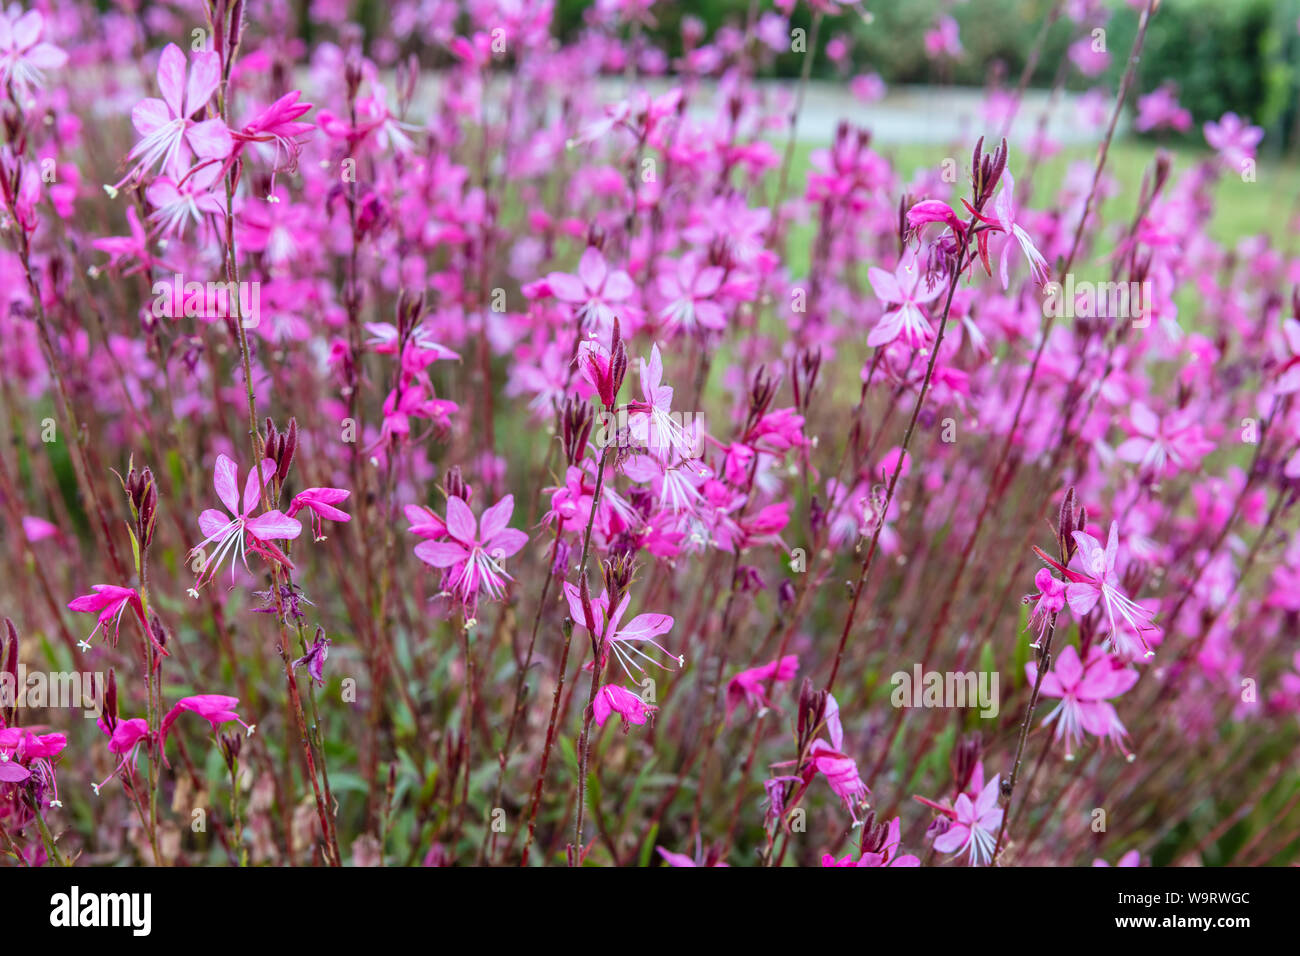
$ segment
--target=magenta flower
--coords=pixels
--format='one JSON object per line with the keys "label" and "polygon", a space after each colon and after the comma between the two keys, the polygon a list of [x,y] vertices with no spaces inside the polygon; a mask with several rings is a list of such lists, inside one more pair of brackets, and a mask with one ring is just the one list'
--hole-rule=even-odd
{"label": "magenta flower", "polygon": [[1276,394],[1283,395],[1292,393],[1300,390],[1300,320],[1288,317],[1283,324],[1283,337],[1287,351],[1276,372],[1276,381],[1273,389]]}
{"label": "magenta flower", "polygon": [[134,718],[127,720],[118,720],[110,715],[105,715],[97,721],[100,730],[110,737],[109,751],[121,757],[113,771],[102,781],[90,784],[92,790],[97,797],[103,788],[110,781],[126,770],[133,768],[136,754],[141,745],[150,746],[152,739],[148,723],[144,718]]}
{"label": "magenta flower", "polygon": [[311,511],[314,540],[319,541],[325,540],[321,526],[322,519],[340,522],[347,522],[351,520],[349,515],[333,506],[347,499],[351,495],[349,490],[327,487],[311,487],[294,496],[287,512],[287,517],[293,519],[299,511],[305,508]]}
{"label": "magenta flower", "polygon": [[948,204],[939,200],[923,200],[913,205],[907,212],[907,222],[910,229],[915,231],[922,229],[925,225],[936,222],[945,224],[953,230],[958,235],[964,234],[965,225]]}
{"label": "magenta flower", "polygon": [[132,112],[132,122],[142,138],[126,157],[136,164],[118,186],[140,172],[156,169],[166,173],[174,180],[181,181],[189,150],[201,159],[222,160],[232,151],[232,138],[222,119],[194,120],[194,115],[204,109],[221,81],[221,57],[214,51],[194,52],[187,76],[184,53],[174,44],[168,44],[160,56],[157,79],[162,98],[147,98],[136,105]]}
{"label": "magenta flower", "polygon": [[[197,589],[212,579],[227,556],[231,557],[232,581],[234,574],[236,557],[242,560],[247,570],[247,548],[251,548],[268,559],[277,561],[289,568],[293,565],[270,541],[296,539],[301,531],[301,523],[277,510],[269,510],[255,517],[249,515],[259,504],[263,487],[274,476],[277,467],[274,461],[265,458],[247,477],[241,505],[237,481],[237,465],[224,454],[219,454],[214,469],[214,488],[229,513],[210,508],[199,515],[198,523],[206,537],[189,552],[191,560],[200,559],[199,576],[189,594],[197,598]],[[216,544],[210,556],[203,550],[207,544]]]}
{"label": "magenta flower", "polygon": [[682,425],[672,413],[673,388],[662,384],[663,364],[659,348],[656,344],[652,349],[649,362],[640,359],[639,376],[643,401],[629,403],[628,425],[633,439],[657,455],[667,460],[672,453],[684,458],[693,457],[693,447]]}
{"label": "magenta flower", "polygon": [[[1056,658],[1051,672],[1044,676],[1040,691],[1044,696],[1060,698],[1060,702],[1043,721],[1044,725],[1056,722],[1055,738],[1066,740],[1066,759],[1073,759],[1073,752],[1085,733],[1112,741],[1131,758],[1123,744],[1126,731],[1113,706],[1107,701],[1124,693],[1136,683],[1139,673],[1106,654],[1100,647],[1094,646],[1089,652],[1086,662],[1081,664],[1077,650],[1072,645],[1066,647]],[[1029,661],[1026,665],[1027,677],[1031,684],[1037,680],[1037,664]]]}
{"label": "magenta flower", "polygon": [[0,716],[0,822],[4,822],[14,829],[20,829],[32,821],[36,814],[29,800],[38,804],[44,802],[51,808],[61,807],[53,764],[66,746],[66,736],[61,733],[39,734],[30,729],[22,727],[5,727],[4,720]]}
{"label": "magenta flower", "polygon": [[[1124,854],[1115,865],[1117,867],[1140,867],[1140,854],[1138,850],[1131,850]],[[1092,867],[1108,867],[1111,865],[1103,859],[1097,858],[1092,863]]]}
{"label": "magenta flower", "polygon": [[896,816],[886,825],[864,827],[860,857],[855,862],[850,853],[838,861],[832,854],[824,854],[821,863],[822,867],[867,867],[871,868],[886,867],[920,867],[920,861],[915,855],[897,855],[901,841],[901,827],[900,818]]}
{"label": "magenta flower", "polygon": [[824,775],[829,785],[857,821],[856,808],[870,794],[870,790],[860,776],[855,760],[843,753],[843,730],[837,702],[833,696],[828,695],[823,716],[823,722],[830,740],[829,744],[821,738],[815,739],[809,747],[808,760],[803,770],[805,783],[819,772]]}
{"label": "magenta flower", "polygon": [[312,108],[312,104],[298,102],[302,91],[294,90],[284,95],[262,110],[241,129],[231,132],[234,143],[233,155],[238,155],[246,144],[252,143],[262,148],[270,147],[272,151],[272,169],[290,171],[296,168],[302,149],[301,137],[315,128],[314,124],[298,121],[300,117]]}
{"label": "magenta flower", "polygon": [[[1039,648],[1051,621],[1051,616],[1058,613],[1064,608],[1066,601],[1067,584],[1053,576],[1048,568],[1040,568],[1035,575],[1034,581],[1039,593],[1033,610],[1030,617],[1028,626],[1037,629],[1037,637],[1030,647]],[[1033,594],[1024,598],[1025,603],[1036,600]]]}
{"label": "magenta flower", "polygon": [[729,867],[728,863],[716,858],[717,850],[712,848],[703,860],[699,861],[684,854],[669,851],[662,847],[656,847],[656,850],[664,861],[670,867]]}
{"label": "magenta flower", "polygon": [[769,681],[791,681],[795,677],[798,667],[798,659],[796,655],[790,654],[769,663],[741,671],[733,676],[727,686],[727,720],[743,700],[752,711],[757,711],[770,706],[765,693]]}
{"label": "magenta flower", "polygon": [[455,495],[447,497],[446,540],[424,540],[413,549],[419,558],[435,568],[450,569],[445,586],[460,602],[467,617],[473,618],[480,590],[486,590],[492,600],[501,600],[507,582],[514,579],[500,566],[502,561],[518,552],[527,543],[528,537],[523,531],[507,527],[513,513],[514,499],[510,494],[484,511],[477,522],[465,501]]}
{"label": "magenta flower", "polygon": [[95,585],[91,587],[94,593],[81,596],[68,603],[67,607],[74,612],[98,614],[96,626],[88,636],[77,644],[83,651],[89,649],[91,639],[102,626],[106,634],[109,623],[113,626],[112,645],[117,646],[121,618],[128,607],[133,609],[138,619],[144,624],[144,611],[139,595],[135,589],[111,585]]}
{"label": "magenta flower", "polygon": [[294,660],[291,667],[295,670],[301,666],[306,666],[309,675],[319,688],[324,686],[323,666],[328,658],[330,641],[325,635],[323,629],[318,628],[316,637],[305,655]]}
{"label": "magenta flower", "polygon": [[985,865],[991,861],[1004,811],[998,805],[1000,775],[995,775],[974,801],[965,793],[960,794],[949,814],[953,821],[949,829],[935,838],[932,844],[937,851],[959,855],[965,853],[969,863],[974,866]]}
{"label": "magenta flower", "polygon": [[591,602],[591,619],[589,619],[579,588],[566,581],[563,586],[570,610],[570,615],[575,625],[585,627],[603,641],[601,666],[604,667],[610,648],[630,680],[638,682],[631,669],[643,674],[647,673],[637,661],[638,657],[662,669],[669,667],[656,660],[637,645],[655,648],[680,667],[684,665],[684,656],[674,657],[653,638],[666,633],[674,626],[674,618],[668,615],[653,613],[640,614],[624,624],[622,620],[630,604],[630,594],[625,594],[611,616],[607,591]]}
{"label": "magenta flower", "polygon": [[927,55],[931,59],[950,58],[954,59],[960,57],[963,52],[963,48],[960,41],[958,23],[950,16],[944,15],[939,18],[934,27],[927,31],[924,37],[924,43]]}
{"label": "magenta flower", "polygon": [[245,723],[233,709],[239,702],[238,698],[224,695],[205,694],[181,698],[164,716],[159,727],[159,739],[164,745],[171,726],[179,716],[187,712],[196,714],[209,722],[214,733],[222,723],[233,721],[245,728],[246,736],[253,734],[257,726]]}
{"label": "magenta flower", "polygon": [[619,685],[607,684],[600,688],[593,703],[593,715],[597,725],[602,726],[611,715],[616,713],[621,717],[625,734],[631,725],[644,725],[652,715],[656,708],[647,704],[639,697]]}

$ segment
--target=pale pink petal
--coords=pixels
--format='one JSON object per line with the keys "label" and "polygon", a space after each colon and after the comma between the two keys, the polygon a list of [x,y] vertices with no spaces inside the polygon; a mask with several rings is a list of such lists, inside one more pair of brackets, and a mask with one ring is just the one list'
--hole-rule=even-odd
{"label": "pale pink petal", "polygon": [[136,104],[132,111],[132,123],[137,132],[143,136],[147,136],[171,120],[167,105],[163,100],[155,98],[147,98]]}
{"label": "pale pink petal", "polygon": [[287,539],[293,540],[301,533],[302,527],[301,523],[296,519],[288,517],[278,510],[272,510],[246,522],[245,527],[252,535],[262,540]]}
{"label": "pale pink petal", "polygon": [[205,159],[224,159],[231,151],[233,142],[225,123],[220,119],[214,119],[197,123],[188,129],[185,135],[187,141],[198,157]]}
{"label": "pale pink petal", "polygon": [[514,508],[514,497],[508,494],[495,504],[484,511],[480,519],[479,526],[480,539],[485,545],[509,524]]}
{"label": "pale pink petal", "polygon": [[477,523],[468,505],[460,498],[456,496],[449,496],[447,503],[447,515],[446,522],[449,534],[466,545],[471,545],[477,542]]}
{"label": "pale pink petal", "polygon": [[238,507],[237,464],[224,454],[220,454],[217,458],[214,469],[214,487],[220,499],[233,516],[240,513]]}
{"label": "pale pink petal", "polygon": [[455,542],[446,542],[424,541],[414,547],[414,553],[424,562],[438,568],[448,568],[465,561],[469,556],[469,552],[461,545]]}
{"label": "pale pink petal", "polygon": [[275,462],[270,459],[264,459],[260,462],[259,469],[250,471],[247,477],[243,495],[243,509],[242,513],[246,515],[254,509],[260,501],[262,488],[275,474],[277,467]]}
{"label": "pale pink petal", "polygon": [[191,61],[183,116],[187,117],[191,116],[206,104],[216,90],[220,81],[221,67],[220,56],[215,51],[195,52]]}
{"label": "pale pink petal", "polygon": [[578,275],[588,291],[595,292],[601,290],[608,271],[604,258],[599,250],[593,246],[588,246],[580,260],[578,270]]}
{"label": "pale pink petal", "polygon": [[170,117],[175,118],[182,116],[183,99],[186,71],[185,57],[177,45],[171,42],[163,51],[160,57],[157,75],[160,92],[170,111]]}

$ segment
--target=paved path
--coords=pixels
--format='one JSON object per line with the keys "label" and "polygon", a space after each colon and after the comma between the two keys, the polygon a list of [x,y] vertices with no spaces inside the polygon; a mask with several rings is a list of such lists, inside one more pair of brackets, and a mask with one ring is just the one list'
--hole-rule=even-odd
{"label": "paved path", "polygon": [[[869,128],[878,143],[931,143],[972,142],[980,135],[995,135],[982,116],[983,89],[967,87],[905,86],[889,88],[885,98],[875,103],[864,104],[849,91],[847,85],[824,80],[809,83],[796,134],[800,141],[816,143],[830,142],[841,118]],[[1099,142],[1102,130],[1089,128],[1081,121],[1078,94],[1061,93],[1051,112],[1046,132],[1055,140],[1067,144]],[[1040,118],[1050,98],[1047,90],[1028,90],[1008,139],[1023,141],[1035,135]],[[716,115],[711,105],[714,85],[706,84],[693,98],[692,113],[704,118]],[[621,80],[612,79],[601,84],[602,98],[610,102],[620,97],[624,88]],[[761,80],[759,84],[778,96],[781,87],[793,94],[798,81]],[[646,87],[660,93],[672,84],[668,79],[647,80]],[[1122,116],[1118,134],[1128,126]]]}

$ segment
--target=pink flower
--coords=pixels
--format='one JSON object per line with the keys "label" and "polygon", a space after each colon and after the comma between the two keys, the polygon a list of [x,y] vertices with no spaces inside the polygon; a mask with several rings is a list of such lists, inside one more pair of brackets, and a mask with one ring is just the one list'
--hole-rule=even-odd
{"label": "pink flower", "polygon": [[[1138,850],[1131,850],[1124,854],[1115,865],[1117,867],[1140,867],[1140,855]],[[1092,867],[1108,867],[1111,865],[1104,860],[1099,858],[1093,861]]]}
{"label": "pink flower", "polygon": [[896,855],[901,841],[901,831],[900,818],[896,816],[886,825],[864,825],[860,847],[860,858],[856,861],[852,861],[852,854],[848,854],[838,861],[832,854],[823,854],[821,865],[825,867],[920,867],[920,860],[914,855]]}
{"label": "pink flower", "polygon": [[1289,318],[1283,322],[1283,337],[1288,353],[1283,358],[1276,374],[1276,380],[1273,391],[1279,395],[1289,394],[1300,390],[1300,320]]}
{"label": "pink flower", "polygon": [[[1136,683],[1139,674],[1108,655],[1096,645],[1089,652],[1086,663],[1081,664],[1077,650],[1070,644],[1056,657],[1052,672],[1044,675],[1040,691],[1044,696],[1060,698],[1060,702],[1043,721],[1045,725],[1056,721],[1055,738],[1066,740],[1066,758],[1072,760],[1075,747],[1082,739],[1084,732],[1110,740],[1127,754],[1122,741],[1126,731],[1114,708],[1107,700],[1121,695]],[[1029,661],[1026,665],[1027,677],[1031,684],[1037,680],[1037,664]]]}
{"label": "pink flower", "polygon": [[1096,41],[1090,36],[1081,38],[1069,47],[1068,54],[1071,61],[1084,76],[1091,77],[1096,77],[1105,71],[1109,65],[1111,58],[1109,53],[1104,50],[1097,50],[1094,45]]}
{"label": "pink flower", "polygon": [[[993,216],[987,216],[971,211],[980,220],[1007,234],[1007,239],[1003,246],[999,262],[999,278],[1004,289],[1009,287],[1008,258],[1014,239],[1029,262],[1031,273],[1035,281],[1042,285],[1048,283],[1049,269],[1045,259],[1023,228],[1017,224],[1014,202],[1015,177],[1006,169],[1002,177],[1002,185],[994,204]],[[982,255],[987,259],[986,247],[987,233],[982,233],[979,238]]]}
{"label": "pink flower", "polygon": [[182,179],[186,155],[190,149],[201,159],[224,159],[232,150],[232,138],[222,119],[196,120],[191,117],[204,109],[221,81],[221,57],[214,51],[195,51],[187,74],[184,54],[175,44],[168,44],[160,56],[157,79],[162,98],[145,98],[132,111],[132,122],[142,138],[126,157],[136,164],[118,186],[140,172],[158,168],[176,180]]}
{"label": "pink flower", "polygon": [[1232,112],[1226,112],[1218,122],[1211,121],[1204,123],[1203,130],[1207,143],[1218,152],[1220,158],[1224,165],[1236,172],[1242,172],[1249,161],[1255,158],[1255,150],[1264,135],[1264,129],[1250,125]]}
{"label": "pink flower", "polygon": [[601,666],[603,667],[609,651],[613,650],[620,665],[631,681],[639,680],[632,674],[632,668],[643,675],[647,672],[637,661],[638,657],[662,669],[668,668],[641,649],[638,644],[657,649],[680,667],[684,665],[684,657],[674,657],[653,638],[670,631],[674,624],[673,616],[652,613],[640,614],[624,624],[622,620],[630,603],[630,594],[624,594],[618,606],[610,613],[608,591],[604,592],[590,604],[590,619],[579,588],[566,581],[563,586],[570,610],[570,616],[576,626],[585,627],[603,641]]}
{"label": "pink flower", "polygon": [[575,308],[577,317],[582,325],[593,329],[601,338],[612,324],[618,307],[631,300],[635,293],[635,287],[628,273],[622,270],[610,270],[600,250],[590,245],[581,256],[576,276],[567,273],[551,272],[545,279],[555,297]]}
{"label": "pink flower", "polygon": [[[301,533],[301,523],[277,510],[269,510],[256,517],[249,516],[260,502],[262,488],[275,475],[277,465],[273,460],[265,459],[248,475],[241,504],[238,492],[237,464],[223,454],[219,454],[214,469],[214,488],[229,514],[210,508],[199,515],[198,523],[206,537],[190,551],[190,558],[202,561],[195,587],[190,590],[191,595],[197,597],[197,588],[213,578],[223,560],[230,555],[233,581],[236,555],[248,569],[246,551],[249,546],[269,560],[275,560],[291,568],[292,564],[270,541],[275,540],[293,540]],[[216,544],[210,557],[203,550],[210,543]]]}
{"label": "pink flower", "polygon": [[1163,127],[1169,127],[1179,132],[1186,132],[1191,126],[1191,113],[1179,105],[1172,84],[1165,84],[1149,94],[1139,97],[1137,103],[1138,114],[1133,126],[1137,132],[1147,132]]}
{"label": "pink flower", "polygon": [[135,589],[111,585],[95,585],[91,587],[94,593],[77,597],[67,605],[70,610],[83,613],[98,613],[97,624],[90,634],[77,645],[87,651],[90,646],[89,641],[100,628],[104,626],[106,634],[109,623],[113,626],[112,645],[117,646],[121,617],[128,607],[132,608],[143,625],[144,621],[144,611],[139,595]]}
{"label": "pink flower", "polygon": [[674,453],[684,458],[693,457],[693,448],[682,425],[673,415],[671,407],[674,392],[673,388],[662,384],[663,364],[659,349],[656,344],[652,349],[649,362],[640,359],[640,383],[643,401],[629,403],[628,423],[633,438],[661,458],[667,459]]}
{"label": "pink flower", "polygon": [[312,512],[313,533],[315,541],[324,541],[325,537],[322,532],[321,520],[347,522],[351,520],[349,515],[333,506],[347,499],[351,495],[349,490],[327,487],[311,487],[294,496],[286,516],[292,520],[301,509],[306,508]]}
{"label": "pink flower", "polygon": [[957,58],[964,52],[960,41],[958,24],[952,17],[944,15],[940,17],[934,27],[925,33],[924,40],[927,56],[932,59],[938,59],[942,57]]}
{"label": "pink flower", "polygon": [[938,222],[946,225],[959,235],[964,233],[965,225],[951,208],[945,203],[939,200],[924,200],[915,204],[909,209],[906,217],[909,228],[914,231],[920,230],[927,224]]}
{"label": "pink flower", "polygon": [[656,850],[669,867],[729,867],[729,864],[719,859],[714,859],[717,850],[710,850],[702,862],[698,862],[694,859],[686,855],[669,851],[662,847],[657,847]]}
{"label": "pink flower", "polygon": [[[1038,637],[1030,646],[1035,648],[1040,646],[1051,620],[1051,616],[1060,612],[1065,606],[1067,586],[1065,582],[1054,577],[1048,568],[1040,568],[1035,575],[1034,582],[1039,592],[1036,603],[1029,620],[1029,627],[1037,627]],[[1034,600],[1034,595],[1024,597],[1024,603]]]}
{"label": "pink flower", "polygon": [[1153,612],[1137,605],[1120,590],[1115,565],[1118,547],[1117,521],[1111,523],[1107,546],[1103,549],[1097,539],[1081,531],[1072,533],[1078,549],[1070,564],[1068,576],[1072,582],[1067,586],[1066,598],[1072,612],[1080,616],[1087,615],[1100,600],[1105,610],[1105,619],[1112,633],[1117,631],[1116,615],[1138,634],[1156,629],[1151,622]]}
{"label": "pink flower", "polygon": [[42,518],[31,515],[25,515],[22,519],[23,533],[29,542],[34,543],[55,537],[59,534],[57,526]]}
{"label": "pink flower", "polygon": [[1195,471],[1206,454],[1214,450],[1214,444],[1204,438],[1203,428],[1189,413],[1176,411],[1158,415],[1142,402],[1134,402],[1130,412],[1130,423],[1137,434],[1123,442],[1116,450],[1117,457],[1124,461],[1139,464],[1143,472],[1157,479],[1173,475],[1180,471]]}
{"label": "pink flower", "polygon": [[947,831],[934,839],[933,846],[939,852],[958,854],[966,853],[970,865],[984,865],[991,861],[1004,811],[998,805],[1000,775],[995,775],[974,801],[964,792],[957,797],[953,810],[949,812],[953,822]]}
{"label": "pink flower", "polygon": [[892,305],[869,335],[867,341],[868,346],[875,347],[886,345],[901,337],[908,346],[916,348],[926,344],[933,338],[934,333],[929,321],[920,306],[935,300],[944,290],[943,282],[925,276],[917,266],[914,256],[909,255],[900,262],[893,274],[875,267],[868,270],[868,279],[877,297],[884,303]]}
{"label": "pink flower", "polygon": [[769,681],[791,681],[795,677],[798,667],[798,659],[796,655],[787,655],[768,664],[741,671],[732,677],[727,686],[727,719],[729,720],[742,699],[752,711],[767,707],[769,703],[766,697],[766,686]]}
{"label": "pink flower", "polygon": [[823,723],[830,738],[830,744],[818,737],[809,747],[809,759],[804,769],[804,776],[806,781],[819,772],[825,776],[828,783],[856,821],[856,808],[871,792],[859,774],[856,761],[842,752],[843,746],[843,731],[837,702],[833,696],[827,695],[823,718]]}
{"label": "pink flower", "polygon": [[850,92],[859,100],[866,103],[876,102],[884,97],[886,92],[886,85],[878,73],[873,73],[854,76],[849,82]]}
{"label": "pink flower", "polygon": [[306,666],[309,675],[319,688],[324,686],[323,668],[329,653],[330,640],[325,635],[324,630],[318,627],[315,639],[306,654],[292,662],[292,667],[295,671],[299,666]]}
{"label": "pink flower", "polygon": [[61,49],[40,39],[44,24],[43,14],[37,10],[30,10],[20,16],[16,16],[16,4],[8,15],[0,10],[0,88],[12,85],[21,100],[26,98],[29,87],[44,87],[43,70],[60,69],[67,62],[67,54]]}
{"label": "pink flower", "polygon": [[507,495],[496,504],[485,510],[477,522],[465,501],[454,495],[448,497],[446,517],[447,539],[437,541],[425,540],[413,549],[419,558],[433,567],[450,570],[446,586],[461,603],[466,614],[472,618],[480,589],[485,589],[492,600],[501,600],[507,580],[514,580],[501,566],[501,561],[517,553],[529,539],[524,532],[507,527],[513,513],[514,500],[512,495]]}
{"label": "pink flower", "polygon": [[246,736],[255,732],[256,726],[245,723],[233,709],[239,702],[238,698],[222,695],[205,694],[181,698],[164,716],[159,727],[159,738],[164,745],[170,728],[178,717],[187,712],[194,713],[208,721],[214,734],[222,723],[233,721],[238,723],[245,728]]}
{"label": "pink flower", "polygon": [[155,222],[163,236],[184,236],[188,222],[200,223],[205,215],[224,215],[225,209],[224,197],[211,192],[221,172],[219,165],[211,164],[192,170],[179,184],[169,176],[160,176],[146,189],[146,197],[155,210],[149,216],[150,221]]}
{"label": "pink flower", "polygon": [[600,688],[593,703],[593,715],[597,725],[602,727],[611,714],[616,713],[622,718],[624,732],[627,732],[631,724],[644,725],[656,708],[647,704],[634,694],[619,685],[607,684]]}
{"label": "pink flower", "polygon": [[234,143],[233,155],[238,155],[248,143],[273,147],[272,170],[295,170],[303,146],[299,138],[315,128],[313,123],[302,122],[297,119],[312,108],[312,104],[298,102],[302,91],[294,90],[281,97],[261,111],[240,130],[232,132]]}
{"label": "pink flower", "polygon": [[35,818],[35,812],[28,800],[44,803],[49,792],[48,806],[52,808],[63,806],[58,797],[54,766],[55,759],[66,747],[66,737],[63,733],[40,734],[23,727],[5,727],[3,718],[0,718],[0,821],[6,822],[14,829],[21,829]]}
{"label": "pink flower", "polygon": [[667,269],[658,274],[657,291],[665,302],[661,315],[666,329],[670,331],[682,329],[689,333],[708,329],[721,330],[725,328],[726,318],[723,309],[713,298],[721,288],[725,273],[721,267],[702,265],[694,254],[688,254],[679,261],[675,269]]}

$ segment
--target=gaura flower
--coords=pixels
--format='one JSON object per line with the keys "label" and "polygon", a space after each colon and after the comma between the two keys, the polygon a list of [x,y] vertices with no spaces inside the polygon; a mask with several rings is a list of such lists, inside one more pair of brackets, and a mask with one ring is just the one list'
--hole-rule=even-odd
{"label": "gaura flower", "polygon": [[304,490],[293,497],[286,516],[292,520],[300,510],[305,508],[312,512],[313,540],[320,541],[326,540],[321,527],[321,520],[348,522],[351,516],[332,506],[347,499],[350,495],[350,490],[326,487],[312,487]]}
{"label": "gaura flower", "polygon": [[238,698],[224,695],[205,694],[181,698],[168,712],[163,718],[159,727],[159,736],[164,745],[170,728],[178,717],[187,712],[194,713],[208,721],[214,734],[221,723],[235,721],[245,728],[246,735],[253,734],[257,726],[245,723],[233,709],[239,702]]}
{"label": "gaura flower", "polygon": [[[1109,699],[1121,695],[1136,683],[1139,675],[1134,669],[1124,666],[1097,646],[1090,648],[1086,662],[1081,663],[1076,649],[1072,645],[1066,647],[1055,660],[1052,671],[1043,677],[1041,692],[1044,696],[1060,698],[1060,702],[1043,721],[1045,725],[1056,721],[1055,738],[1066,742],[1066,759],[1073,759],[1073,753],[1085,732],[1111,741],[1132,759],[1122,741],[1126,731]],[[1031,661],[1026,664],[1026,674],[1031,685],[1037,681],[1037,664]]]}
{"label": "gaura flower", "polygon": [[29,87],[41,87],[45,84],[43,71],[61,68],[67,61],[66,51],[40,39],[44,26],[44,16],[39,10],[30,10],[20,16],[0,12],[0,88],[12,84],[20,99],[24,99]]}
{"label": "gaura flower", "polygon": [[948,830],[934,839],[933,847],[940,852],[966,855],[969,863],[974,866],[985,865],[991,861],[1004,811],[997,806],[999,791],[1000,775],[995,775],[973,802],[965,792],[959,795],[952,810],[946,811],[953,821]]}
{"label": "gaura flower", "polygon": [[86,638],[77,644],[83,651],[89,649],[91,639],[102,626],[106,632],[110,622],[113,628],[112,645],[117,646],[121,618],[128,607],[133,609],[138,619],[144,624],[144,610],[139,595],[134,589],[111,585],[95,585],[91,587],[94,593],[81,596],[68,603],[67,607],[74,612],[98,614],[96,626]]}
{"label": "gaura flower", "polygon": [[[239,556],[247,570],[247,548],[292,569],[292,563],[270,541],[296,539],[301,531],[301,523],[277,510],[269,510],[255,517],[249,516],[259,503],[263,486],[275,475],[278,466],[272,459],[264,459],[258,468],[248,474],[241,503],[237,487],[237,464],[222,453],[217,459],[214,469],[214,488],[229,514],[210,508],[199,515],[198,524],[207,537],[190,551],[191,560],[200,559],[199,576],[190,594],[197,598],[197,589],[212,579],[226,556],[231,556],[232,581],[235,568],[235,556]],[[216,545],[210,557],[203,550],[205,546],[212,543]]]}
{"label": "gaura flower", "polygon": [[507,527],[513,513],[514,500],[511,494],[485,510],[477,521],[465,500],[453,495],[447,499],[446,536],[443,540],[426,540],[415,546],[414,553],[423,561],[436,568],[449,569],[446,587],[460,601],[467,616],[472,617],[480,590],[486,590],[492,600],[501,600],[507,582],[514,579],[500,566],[502,561],[518,552],[527,542],[528,538],[525,532]]}
{"label": "gaura flower", "polygon": [[636,659],[640,658],[662,669],[669,669],[669,665],[661,664],[637,645],[652,647],[661,652],[679,667],[684,666],[684,657],[674,657],[653,638],[666,633],[674,626],[674,618],[668,615],[652,613],[641,614],[626,623],[621,622],[630,604],[630,594],[624,594],[618,606],[610,613],[608,591],[590,603],[593,619],[589,621],[579,588],[566,581],[563,586],[570,610],[570,615],[575,625],[588,628],[599,639],[603,639],[601,667],[605,664],[609,650],[613,650],[616,658],[626,674],[634,683],[639,679],[632,674],[632,668],[642,674],[647,673]]}
{"label": "gaura flower", "polygon": [[[1112,634],[1119,632],[1116,616],[1141,637],[1142,633],[1159,630],[1151,621],[1153,612],[1136,604],[1121,591],[1115,567],[1118,544],[1117,522],[1111,523],[1107,546],[1103,549],[1095,537],[1081,531],[1072,532],[1078,548],[1068,568],[1063,567],[1038,548],[1034,549],[1038,556],[1064,574],[1069,582],[1066,591],[1066,600],[1072,612],[1080,616],[1086,615],[1100,602],[1104,609],[1103,619]],[[1148,656],[1155,656],[1144,639]]]}
{"label": "gaura flower", "polygon": [[647,704],[639,697],[619,685],[607,684],[600,688],[593,703],[593,715],[597,725],[602,727],[611,714],[617,713],[622,719],[624,732],[627,732],[631,724],[644,725],[652,715],[656,708]]}
{"label": "gaura flower", "polygon": [[161,54],[156,78],[162,98],[145,98],[132,110],[132,122],[142,138],[126,157],[136,164],[111,192],[139,173],[156,169],[168,174],[175,180],[183,179],[184,158],[191,149],[199,159],[222,160],[230,153],[232,146],[230,133],[222,119],[194,120],[194,116],[206,107],[221,81],[221,57],[214,51],[195,51],[187,74],[184,55],[175,44],[168,44]]}
{"label": "gaura flower", "polygon": [[769,705],[766,695],[768,681],[790,681],[795,677],[798,667],[798,657],[792,653],[770,663],[745,670],[734,675],[727,684],[727,720],[743,700],[751,710],[758,710]]}

